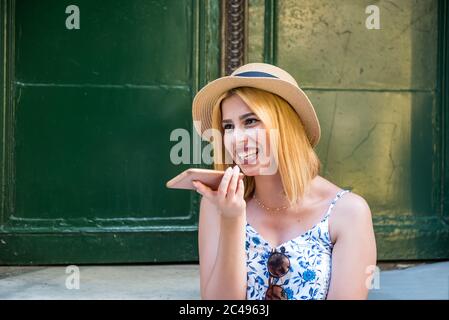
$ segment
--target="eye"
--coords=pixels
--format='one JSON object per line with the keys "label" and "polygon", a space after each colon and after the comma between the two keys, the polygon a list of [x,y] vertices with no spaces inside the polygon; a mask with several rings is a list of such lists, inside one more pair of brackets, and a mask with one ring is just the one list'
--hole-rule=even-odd
{"label": "eye", "polygon": [[234,129],[233,128],[233,125],[231,124],[225,124],[223,127],[223,128],[225,131],[230,130]]}
{"label": "eye", "polygon": [[247,118],[247,120],[246,118],[244,122],[245,124],[246,125],[252,125],[258,122],[259,122],[259,120],[255,118]]}

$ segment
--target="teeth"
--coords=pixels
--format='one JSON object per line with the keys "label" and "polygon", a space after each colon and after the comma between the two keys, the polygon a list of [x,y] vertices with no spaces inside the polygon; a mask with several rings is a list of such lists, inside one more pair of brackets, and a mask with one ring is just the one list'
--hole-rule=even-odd
{"label": "teeth", "polygon": [[239,153],[237,154],[239,158],[243,161],[247,160],[251,160],[255,159],[258,152],[258,150],[253,150],[255,151],[244,153]]}

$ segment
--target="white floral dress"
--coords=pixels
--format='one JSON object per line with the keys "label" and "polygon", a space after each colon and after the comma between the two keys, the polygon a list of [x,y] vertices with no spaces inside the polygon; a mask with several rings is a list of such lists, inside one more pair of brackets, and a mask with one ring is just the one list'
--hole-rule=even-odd
{"label": "white floral dress", "polygon": [[330,240],[328,219],[333,207],[340,197],[351,190],[341,190],[331,202],[329,207],[322,220],[306,232],[299,236],[280,245],[275,248],[271,248],[270,244],[247,222],[246,227],[247,278],[247,300],[263,300],[268,287],[268,281],[269,275],[267,267],[267,261],[272,250],[282,251],[290,259],[290,268],[286,275],[280,278],[274,279],[274,284],[281,285],[284,289],[289,300],[305,300],[326,299],[330,281],[331,273],[331,265],[333,245]]}

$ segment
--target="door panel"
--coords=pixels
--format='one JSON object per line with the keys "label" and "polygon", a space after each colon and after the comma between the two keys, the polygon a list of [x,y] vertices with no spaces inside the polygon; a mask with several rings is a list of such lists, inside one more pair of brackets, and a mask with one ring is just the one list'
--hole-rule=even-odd
{"label": "door panel", "polygon": [[28,1],[1,1],[3,22],[2,43],[4,89],[5,140],[3,159],[4,200],[0,228],[0,264],[28,264],[197,261],[197,240],[198,198],[191,192],[166,189],[165,182],[192,164],[174,165],[170,159],[170,134],[174,129],[183,128],[192,134],[191,101],[198,88],[217,76],[219,68],[218,41],[218,4],[209,1],[143,0],[121,1],[103,1],[81,0],[76,3],[80,12],[80,29],[67,29],[65,22],[69,14],[65,10],[73,2],[56,0]]}

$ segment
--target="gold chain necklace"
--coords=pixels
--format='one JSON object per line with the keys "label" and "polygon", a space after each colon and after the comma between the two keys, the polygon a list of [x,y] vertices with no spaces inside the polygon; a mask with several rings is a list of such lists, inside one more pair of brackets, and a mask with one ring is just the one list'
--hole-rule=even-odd
{"label": "gold chain necklace", "polygon": [[288,205],[280,207],[272,208],[265,205],[255,196],[255,192],[254,192],[252,197],[260,207],[261,207],[265,210],[269,212],[279,212],[284,211],[290,207],[290,205]]}

